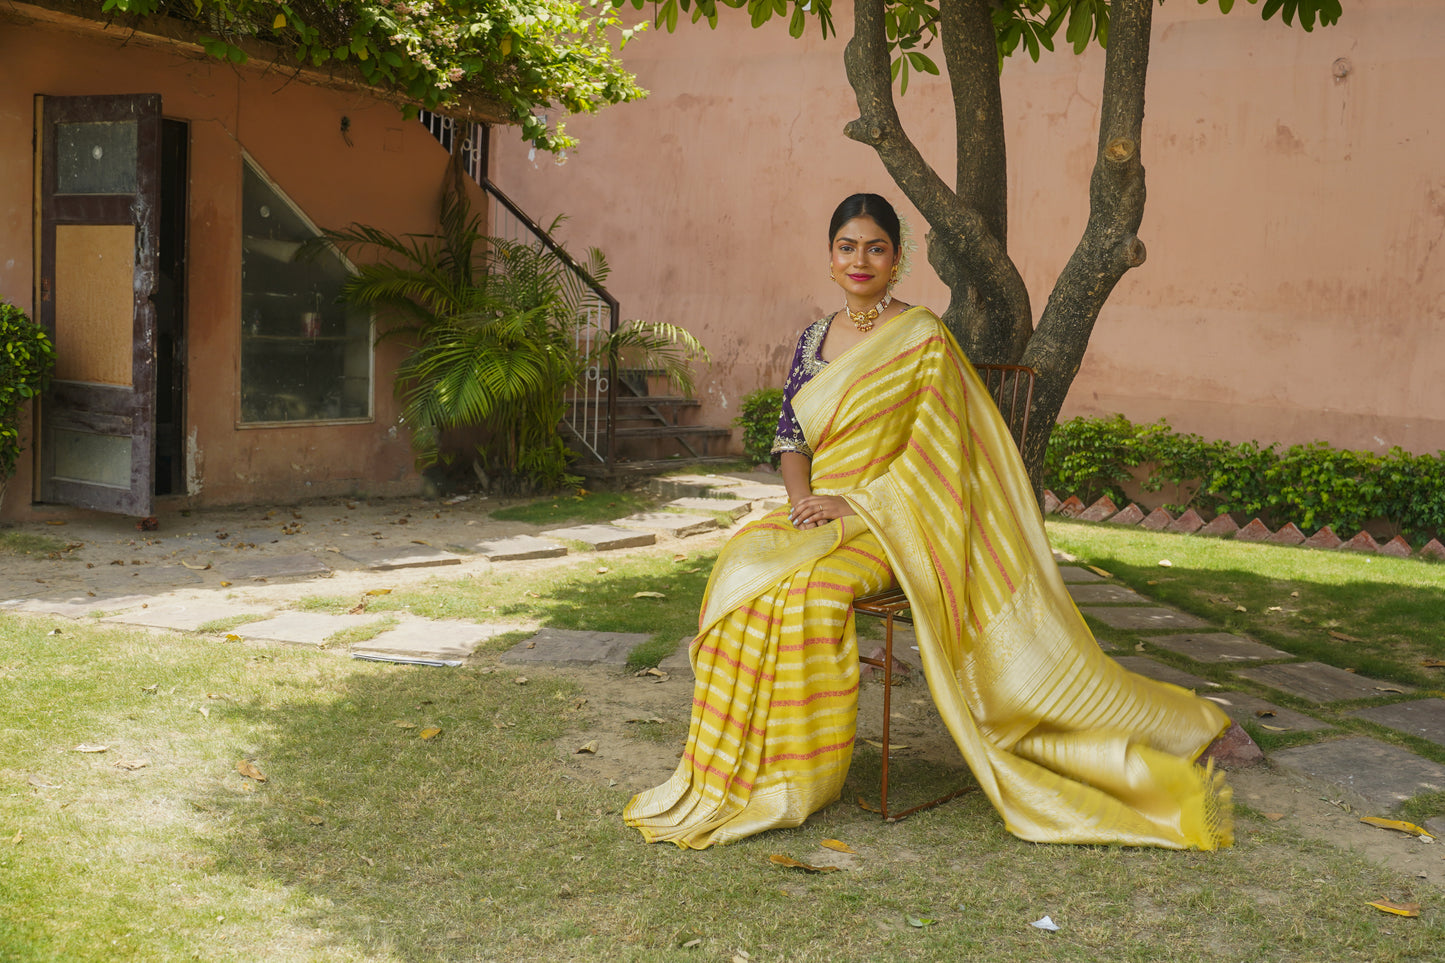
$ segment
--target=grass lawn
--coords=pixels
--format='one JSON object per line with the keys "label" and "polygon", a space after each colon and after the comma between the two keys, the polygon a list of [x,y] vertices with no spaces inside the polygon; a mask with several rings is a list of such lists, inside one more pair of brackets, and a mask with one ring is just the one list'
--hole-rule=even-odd
{"label": "grass lawn", "polygon": [[[998,960],[1423,960],[1436,958],[1443,932],[1434,906],[1416,920],[1388,917],[1362,904],[1376,898],[1421,899],[1414,883],[1244,813],[1235,849],[1213,854],[1030,845],[1013,839],[978,793],[892,827],[849,804],[835,804],[803,826],[702,853],[646,845],[619,821],[626,793],[576,776],[554,740],[587,720],[566,682],[513,683],[513,673],[388,666],[289,648],[271,649],[107,626],[0,617],[0,788],[0,958],[9,961],[215,961],[730,960],[741,949],[757,961]],[[816,862],[825,839],[842,839],[859,852],[853,869],[813,876],[770,864],[774,852]],[[1028,925],[1046,914],[1063,928],[1050,935]],[[854,778],[871,787],[877,773],[861,758]],[[243,760],[267,779],[260,783],[236,770]]]}
{"label": "grass lawn", "polygon": [[497,520],[522,522],[538,525],[552,525],[568,523],[604,523],[654,508],[657,498],[644,492],[630,491],[592,491],[578,488],[577,493],[547,498],[542,498],[490,512],[490,517]]}
{"label": "grass lawn", "polygon": [[[619,820],[628,795],[572,764],[570,734],[601,723],[566,674],[494,672],[489,659],[513,640],[494,640],[473,668],[437,669],[369,663],[320,652],[99,624],[0,616],[0,959],[7,963],[157,961],[727,961],[745,952],[752,961],[1434,961],[1445,933],[1435,887],[1391,872],[1240,808],[1235,848],[1214,854],[1027,844],[1014,839],[978,792],[893,826],[844,801],[800,826],[702,853],[646,844]],[[1057,544],[1170,603],[1197,610],[1279,647],[1341,644],[1386,678],[1434,680],[1422,666],[1445,568],[1051,523]],[[438,580],[422,588],[367,597],[368,609],[648,633],[670,646],[693,629],[710,554],[588,562],[509,578]],[[841,839],[859,853],[845,870],[816,876],[769,863],[773,853],[823,863],[827,839]],[[861,746],[844,797],[876,793],[878,754]],[[1424,903],[1421,919],[1390,917],[1364,905],[1379,898]],[[357,598],[311,598],[304,608],[345,611]],[[938,767],[926,772],[920,790],[958,778]],[[1028,925],[1048,914],[1062,929],[1049,934]]]}

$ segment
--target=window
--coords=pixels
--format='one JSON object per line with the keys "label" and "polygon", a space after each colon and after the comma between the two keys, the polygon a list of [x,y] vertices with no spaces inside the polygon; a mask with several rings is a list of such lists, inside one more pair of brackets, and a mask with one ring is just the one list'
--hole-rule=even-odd
{"label": "window", "polygon": [[319,231],[248,156],[244,158],[242,292],[241,421],[244,425],[370,419],[373,367],[371,316],[367,311],[337,302],[341,287],[352,267],[340,253],[329,247],[302,249]]}

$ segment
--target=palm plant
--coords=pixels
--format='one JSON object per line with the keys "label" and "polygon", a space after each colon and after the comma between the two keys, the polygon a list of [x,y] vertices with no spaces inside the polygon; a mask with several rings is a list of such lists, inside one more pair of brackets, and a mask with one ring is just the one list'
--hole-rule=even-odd
{"label": "palm plant", "polygon": [[436,234],[398,236],[365,225],[328,233],[325,239],[343,249],[370,249],[381,257],[360,267],[343,288],[342,297],[355,304],[382,309],[383,338],[402,338],[411,347],[396,373],[396,388],[421,466],[455,456],[443,447],[443,433],[453,428],[484,427],[489,439],[476,450],[488,475],[502,488],[554,489],[578,480],[567,471],[572,455],[558,430],[567,408],[566,393],[594,362],[624,361],[663,371],[684,392],[691,393],[691,362],[708,358],[705,348],[685,329],[666,323],[630,321],[595,341],[581,337],[581,322],[594,285],[604,281],[610,270],[600,250],[591,249],[581,265],[587,277],[579,277],[558,254],[543,247],[487,236],[464,191],[453,187],[443,195],[439,228]]}

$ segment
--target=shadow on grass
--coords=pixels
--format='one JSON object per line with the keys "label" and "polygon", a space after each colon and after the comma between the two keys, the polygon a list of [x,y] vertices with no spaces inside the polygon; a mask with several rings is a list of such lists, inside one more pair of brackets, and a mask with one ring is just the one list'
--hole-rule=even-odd
{"label": "shadow on grass", "polygon": [[[215,814],[226,828],[219,840],[218,869],[262,884],[280,882],[300,898],[299,919],[315,921],[318,941],[378,958],[424,961],[524,958],[526,948],[585,937],[570,915],[555,912],[556,900],[569,897],[584,901],[622,899],[614,862],[603,854],[627,841],[618,813],[626,798],[619,792],[568,779],[552,745],[573,717],[573,688],[566,682],[535,679],[524,690],[507,674],[383,667],[359,669],[333,687],[328,701],[278,707],[256,704],[232,708],[241,727],[262,741],[248,752],[269,779],[259,786],[234,776],[194,805]],[[420,738],[427,726],[442,729],[433,739]]]}

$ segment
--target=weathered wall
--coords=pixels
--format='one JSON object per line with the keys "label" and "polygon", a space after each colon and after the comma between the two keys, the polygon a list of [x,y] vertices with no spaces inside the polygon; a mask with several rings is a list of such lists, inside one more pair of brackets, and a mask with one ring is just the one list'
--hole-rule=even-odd
{"label": "weathered wall", "polygon": [[[1230,16],[1186,1],[1156,8],[1145,145],[1149,198],[1143,229],[1150,260],[1123,279],[1101,317],[1064,415],[1122,412],[1137,421],[1165,417],[1177,428],[1224,439],[1296,442],[1317,439],[1380,451],[1394,444],[1418,451],[1445,448],[1445,354],[1434,344],[1434,328],[1444,311],[1445,133],[1436,101],[1445,84],[1445,6],[1431,0],[1355,0],[1338,26],[1309,33],[1259,19],[1257,9],[1240,3]],[[753,31],[742,16],[724,16],[722,27],[645,35],[624,53],[652,97],[571,124],[584,146],[561,167],[498,134],[494,178],[542,220],[565,211],[572,244],[605,248],[625,315],[683,322],[711,347],[716,361],[701,380],[706,422],[726,424],[746,390],[781,382],[795,333],[839,300],[826,275],[826,221],[838,199],[857,189],[900,195],[873,152],[841,136],[857,109],[841,68],[842,39],[792,41],[780,24]],[[1040,312],[1084,225],[1104,55],[1017,57],[1004,70],[1011,176],[1010,244]],[[952,119],[945,81],[917,79],[900,105],[912,135],[945,176],[952,166]],[[947,295],[920,254],[900,296],[942,309]],[[846,37],[851,28],[851,6],[839,0],[833,12]]]}
{"label": "weathered wall", "polygon": [[[413,491],[419,486],[406,433],[399,426],[389,379],[398,359],[394,347],[377,348],[372,423],[239,429],[241,202],[242,149],[246,150],[314,222],[326,228],[358,221],[399,232],[432,230],[448,157],[420,124],[404,121],[397,109],[360,94],[313,88],[276,72],[234,68],[179,51],[123,42],[118,31],[111,36],[80,35],[53,27],[0,25],[0,295],[33,313],[33,96],[160,92],[164,116],[190,123],[186,434],[193,444],[190,503],[204,505],[295,499],[331,493]],[[28,456],[12,484],[3,509],[8,518],[32,513],[22,494],[32,490]],[[341,116],[350,118],[350,146],[340,134]]]}

